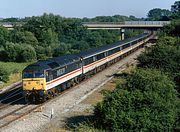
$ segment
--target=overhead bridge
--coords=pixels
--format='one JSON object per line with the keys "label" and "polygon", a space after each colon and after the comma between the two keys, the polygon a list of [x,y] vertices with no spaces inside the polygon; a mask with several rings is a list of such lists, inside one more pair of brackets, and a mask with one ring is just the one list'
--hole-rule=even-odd
{"label": "overhead bridge", "polygon": [[82,24],[85,26],[89,29],[157,29],[161,28],[166,25],[171,23],[169,22],[171,21],[127,21],[123,22],[86,22]]}

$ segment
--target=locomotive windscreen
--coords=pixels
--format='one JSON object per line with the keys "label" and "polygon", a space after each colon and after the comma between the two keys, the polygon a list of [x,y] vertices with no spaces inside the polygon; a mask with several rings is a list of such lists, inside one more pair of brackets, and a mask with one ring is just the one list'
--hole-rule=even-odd
{"label": "locomotive windscreen", "polygon": [[23,72],[23,78],[44,78],[44,73],[39,71],[27,71]]}

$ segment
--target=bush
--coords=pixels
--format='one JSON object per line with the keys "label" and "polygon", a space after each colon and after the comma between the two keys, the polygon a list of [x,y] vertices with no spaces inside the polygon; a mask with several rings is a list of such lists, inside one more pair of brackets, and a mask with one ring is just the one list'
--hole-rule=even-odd
{"label": "bush", "polygon": [[7,82],[9,80],[9,76],[10,74],[5,68],[0,66],[0,81]]}
{"label": "bush", "polygon": [[4,46],[4,50],[0,52],[1,61],[17,62],[26,62],[36,60],[36,54],[35,50],[31,45],[23,44],[19,44],[9,43],[9,42]]}
{"label": "bush", "polygon": [[144,67],[152,68],[156,68],[161,70],[165,72],[168,72],[175,76],[176,76],[177,73],[180,73],[180,48],[177,46],[172,46],[160,43],[158,45],[153,48],[149,51],[142,54],[138,57],[138,61],[140,62],[139,66]]}
{"label": "bush", "polygon": [[29,62],[30,61],[31,62],[37,59],[36,57],[36,53],[34,48],[32,46],[28,45],[24,45],[23,49],[22,50],[20,57],[21,55],[21,57],[19,61],[22,62]]}
{"label": "bush", "polygon": [[148,70],[140,69],[131,74],[127,79],[126,83],[122,85],[117,85],[117,89],[111,93],[107,94],[103,102],[99,103],[95,108],[95,117],[97,117],[97,122],[103,126],[100,126],[107,129],[110,131],[172,131],[177,117],[178,108],[177,107],[178,104],[177,91],[174,89],[175,85],[167,76],[156,70],[146,69]]}

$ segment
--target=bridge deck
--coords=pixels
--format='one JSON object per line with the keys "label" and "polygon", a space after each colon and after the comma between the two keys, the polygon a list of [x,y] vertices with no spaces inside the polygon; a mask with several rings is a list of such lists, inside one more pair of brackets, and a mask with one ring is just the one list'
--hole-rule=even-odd
{"label": "bridge deck", "polygon": [[107,29],[107,28],[111,29],[124,28],[161,28],[165,25],[170,24],[170,22],[168,21],[126,21],[124,22],[118,22],[114,23],[110,22],[101,22],[101,23],[99,22],[95,23],[97,22],[91,23],[83,23],[84,26],[88,27],[88,29],[96,29],[100,28],[103,29],[101,28]]}

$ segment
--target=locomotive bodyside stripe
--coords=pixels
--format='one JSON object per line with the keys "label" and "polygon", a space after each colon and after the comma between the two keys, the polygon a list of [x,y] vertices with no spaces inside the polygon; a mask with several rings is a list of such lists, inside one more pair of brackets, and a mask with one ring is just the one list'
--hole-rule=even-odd
{"label": "locomotive bodyside stripe", "polygon": [[71,75],[78,72],[82,70],[81,68],[80,68],[76,70],[62,76],[53,80],[49,82],[47,82],[47,86],[48,85],[57,81]]}

